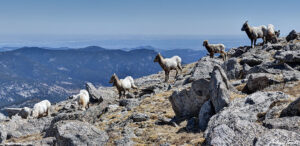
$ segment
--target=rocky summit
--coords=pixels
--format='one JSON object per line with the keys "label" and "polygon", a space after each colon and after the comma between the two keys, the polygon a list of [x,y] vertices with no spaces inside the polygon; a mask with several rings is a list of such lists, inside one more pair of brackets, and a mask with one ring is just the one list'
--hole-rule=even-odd
{"label": "rocky summit", "polygon": [[253,48],[246,46],[231,48],[228,52],[228,59],[224,62],[220,57],[210,58],[209,56],[201,58],[197,62],[185,65],[180,75],[174,80],[175,71],[171,73],[170,80],[165,84],[163,72],[135,79],[138,89],[132,89],[125,98],[119,99],[117,90],[113,87],[96,87],[90,83],[86,83],[86,89],[89,93],[92,103],[87,110],[81,110],[73,96],[68,97],[63,101],[51,105],[49,116],[34,118],[30,116],[28,108],[15,109],[6,109],[6,114],[0,114],[0,145],[118,145],[122,146],[133,145],[159,145],[163,146],[174,145],[212,145],[216,146],[223,145],[300,145],[300,34],[293,31],[286,37],[279,38],[278,43],[261,45]]}

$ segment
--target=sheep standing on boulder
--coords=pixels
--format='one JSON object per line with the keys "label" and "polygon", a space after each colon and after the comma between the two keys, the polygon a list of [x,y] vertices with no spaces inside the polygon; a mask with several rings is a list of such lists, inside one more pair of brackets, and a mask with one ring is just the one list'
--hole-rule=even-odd
{"label": "sheep standing on boulder", "polygon": [[87,90],[80,90],[80,93],[74,96],[76,96],[77,103],[81,106],[82,110],[86,110],[87,107],[89,107],[89,99],[90,101],[89,92],[88,94]]}
{"label": "sheep standing on boulder", "polygon": [[171,58],[165,58],[165,59],[160,55],[162,54],[158,53],[154,60],[154,62],[158,62],[162,68],[165,72],[165,81],[166,83],[169,79],[169,74],[171,70],[176,70],[176,73],[175,78],[177,78],[178,72],[178,70],[182,71],[181,60],[182,59],[178,56],[174,56]]}
{"label": "sheep standing on boulder", "polygon": [[[256,44],[256,42],[258,38],[262,38],[263,40],[263,45],[265,42],[267,31],[267,29],[265,25],[257,26],[259,27],[253,27],[255,26],[251,27],[248,23],[248,21],[246,21],[243,25],[241,29],[241,31],[245,31],[247,35],[251,41],[251,47],[253,48]],[[253,43],[254,41],[254,45]]]}
{"label": "sheep standing on boulder", "polygon": [[268,24],[266,38],[266,42],[275,43],[279,42],[278,41],[277,37],[278,33],[278,31],[276,35],[276,33],[274,25],[270,24]]}
{"label": "sheep standing on boulder", "polygon": [[47,116],[49,115],[49,111],[51,106],[51,104],[48,100],[44,100],[35,104],[32,110],[32,117],[37,118],[38,118],[42,117],[46,115]]}
{"label": "sheep standing on boulder", "polygon": [[119,97],[120,99],[123,95],[125,96],[127,90],[128,92],[131,88],[136,89],[137,89],[137,87],[134,83],[134,81],[132,77],[131,76],[127,76],[127,77],[123,79],[119,79],[117,75],[114,73],[111,77],[111,78],[109,82],[109,83],[113,83],[113,86],[117,86],[116,87],[119,93]]}
{"label": "sheep standing on boulder", "polygon": [[203,46],[205,46],[207,50],[210,54],[211,59],[212,58],[214,57],[214,53],[220,53],[224,61],[225,61],[227,57],[227,53],[225,51],[225,45],[223,44],[209,44],[207,40],[206,39],[203,43]]}

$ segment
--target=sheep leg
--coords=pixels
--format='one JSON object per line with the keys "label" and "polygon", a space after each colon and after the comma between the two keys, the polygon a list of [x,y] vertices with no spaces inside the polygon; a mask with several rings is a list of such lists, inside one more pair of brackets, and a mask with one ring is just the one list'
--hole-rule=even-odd
{"label": "sheep leg", "polygon": [[210,52],[210,58],[213,58],[214,56],[214,52]]}
{"label": "sheep leg", "polygon": [[177,66],[182,73],[182,68],[181,64],[178,64]]}
{"label": "sheep leg", "polygon": [[256,46],[256,43],[257,39],[254,39],[254,46]]}
{"label": "sheep leg", "polygon": [[178,73],[179,71],[178,70],[180,69],[176,68],[175,80],[176,78],[177,80]]}
{"label": "sheep leg", "polygon": [[220,53],[222,56],[224,62],[227,58],[226,52],[222,50]]}
{"label": "sheep leg", "polygon": [[169,71],[165,71],[165,81],[166,83],[169,79]]}
{"label": "sheep leg", "polygon": [[120,91],[119,91],[119,98],[120,100],[122,96],[122,92]]}
{"label": "sheep leg", "polygon": [[277,35],[276,37],[275,35],[274,42],[275,43],[279,42],[278,41]]}
{"label": "sheep leg", "polygon": [[253,39],[251,39],[251,47],[254,48],[253,45]]}
{"label": "sheep leg", "polygon": [[220,53],[222,57],[223,61],[225,61],[225,57],[223,53]]}

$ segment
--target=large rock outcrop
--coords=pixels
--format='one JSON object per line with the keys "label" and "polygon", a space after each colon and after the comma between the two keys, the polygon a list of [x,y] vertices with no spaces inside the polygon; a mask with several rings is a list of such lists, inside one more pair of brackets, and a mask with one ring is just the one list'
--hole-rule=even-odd
{"label": "large rock outcrop", "polygon": [[230,84],[224,71],[220,66],[215,66],[211,75],[211,79],[209,84],[209,88],[210,98],[215,111],[216,112],[218,112],[228,105],[230,101],[229,102],[230,96],[230,90],[233,89],[232,85]]}
{"label": "large rock outcrop", "polygon": [[192,74],[190,78],[189,79],[190,82],[195,81],[199,79],[209,79],[210,77],[210,73],[212,72],[215,65],[221,65],[222,63],[222,61],[215,59],[213,59],[208,57],[204,57],[200,59],[197,63],[194,68],[191,72]]}
{"label": "large rock outcrop", "polygon": [[200,108],[203,103],[209,99],[209,90],[207,86],[210,82],[206,79],[200,79],[198,80],[193,82],[190,88],[190,89],[185,88],[181,90],[175,90],[172,95],[169,98],[170,103],[171,101],[172,107],[176,115],[176,117],[190,117],[197,116],[199,112]]}
{"label": "large rock outcrop", "polygon": [[228,79],[237,79],[241,78],[241,73],[243,68],[242,67],[237,58],[230,58],[230,59],[225,62],[224,61],[223,67],[226,72]]}
{"label": "large rock outcrop", "polygon": [[297,39],[300,39],[300,34],[298,33],[294,30],[292,30],[288,35],[286,38],[287,42]]}
{"label": "large rock outcrop", "polygon": [[44,117],[39,119],[23,119],[19,116],[15,116],[9,121],[1,124],[2,126],[0,130],[0,143],[3,142],[8,139],[15,138],[19,138],[28,135],[32,135],[41,133],[50,126],[52,118],[48,117]]}
{"label": "large rock outcrop", "polygon": [[258,137],[262,136],[268,129],[260,125],[257,121],[259,121],[259,115],[268,111],[271,104],[280,100],[285,100],[289,99],[289,96],[281,92],[257,92],[244,98],[237,99],[232,101],[229,106],[225,108],[221,111],[213,116],[210,120],[207,128],[205,132],[206,145],[235,145],[254,144]]}

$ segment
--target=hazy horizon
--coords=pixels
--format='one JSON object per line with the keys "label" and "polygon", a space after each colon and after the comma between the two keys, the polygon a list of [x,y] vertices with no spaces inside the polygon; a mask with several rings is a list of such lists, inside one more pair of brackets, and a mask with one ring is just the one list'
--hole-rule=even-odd
{"label": "hazy horizon", "polygon": [[250,41],[247,38],[240,35],[221,35],[217,36],[211,35],[207,36],[199,35],[140,35],[130,35],[114,36],[83,36],[79,37],[69,36],[48,36],[44,37],[40,36],[29,36],[14,38],[16,37],[6,38],[0,36],[0,51],[4,51],[17,48],[28,47],[56,48],[72,48],[70,49],[82,48],[90,46],[97,46],[102,47],[108,49],[131,49],[143,46],[150,46],[156,49],[165,49],[163,50],[172,49],[192,49],[196,50],[200,49],[204,49],[202,45],[203,40],[208,40],[212,43],[219,43],[221,42],[225,44],[227,48],[236,47],[243,45]]}

